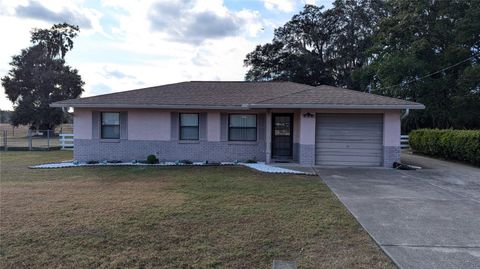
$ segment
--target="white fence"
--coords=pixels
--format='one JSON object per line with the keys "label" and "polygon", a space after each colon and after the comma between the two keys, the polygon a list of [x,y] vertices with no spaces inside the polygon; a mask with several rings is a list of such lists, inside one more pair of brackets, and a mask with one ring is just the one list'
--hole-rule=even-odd
{"label": "white fence", "polygon": [[409,136],[407,135],[401,135],[401,147],[402,149],[406,149],[410,148],[409,143]]}
{"label": "white fence", "polygon": [[59,148],[58,138],[58,134],[53,131],[55,130],[31,130],[27,128],[11,128],[2,130],[0,135],[2,138],[0,141],[0,148],[6,151],[9,150],[47,150]]}
{"label": "white fence", "polygon": [[59,134],[60,146],[62,150],[66,150],[68,149],[72,150],[74,147],[74,135],[72,134]]}

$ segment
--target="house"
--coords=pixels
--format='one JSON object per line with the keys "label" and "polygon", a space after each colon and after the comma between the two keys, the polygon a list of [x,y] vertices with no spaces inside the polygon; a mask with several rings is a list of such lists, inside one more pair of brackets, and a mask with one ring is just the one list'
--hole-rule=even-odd
{"label": "house", "polygon": [[315,87],[291,82],[229,82],[191,81],[96,96],[67,100],[53,103],[51,107],[74,107],[74,158],[79,161],[100,160],[118,160],[129,161],[135,159],[145,160],[148,154],[154,154],[161,160],[184,160],[217,162],[253,159],[269,162],[297,162],[304,165],[390,166],[400,158],[400,125],[401,109],[424,109],[423,104],[387,97],[328,86]]}

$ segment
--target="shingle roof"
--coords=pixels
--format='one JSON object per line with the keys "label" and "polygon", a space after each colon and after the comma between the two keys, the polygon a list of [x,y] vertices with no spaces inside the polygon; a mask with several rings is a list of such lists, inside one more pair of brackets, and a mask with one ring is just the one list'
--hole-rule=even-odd
{"label": "shingle roof", "polygon": [[260,107],[264,108],[287,107],[293,107],[358,108],[424,108],[421,104],[403,100],[323,85],[318,87],[290,82],[252,82],[228,81],[224,82],[218,81],[191,81],[152,87],[89,97],[65,100],[53,103],[52,107],[106,107],[143,108],[223,108],[239,108]]}

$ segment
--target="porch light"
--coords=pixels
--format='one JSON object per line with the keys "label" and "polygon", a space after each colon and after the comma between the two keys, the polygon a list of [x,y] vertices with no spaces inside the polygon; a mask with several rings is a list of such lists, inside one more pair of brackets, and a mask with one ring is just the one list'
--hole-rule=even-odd
{"label": "porch light", "polygon": [[314,116],[314,114],[307,112],[308,113],[304,113],[303,116],[305,118],[313,118]]}

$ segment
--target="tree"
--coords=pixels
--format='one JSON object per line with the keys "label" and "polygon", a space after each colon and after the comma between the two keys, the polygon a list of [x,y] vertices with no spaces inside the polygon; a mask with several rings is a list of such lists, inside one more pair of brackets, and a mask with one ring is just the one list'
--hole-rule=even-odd
{"label": "tree", "polygon": [[384,16],[383,1],[377,0],[336,0],[332,9],[324,10],[324,8],[311,5],[306,5],[303,10],[283,26],[275,30],[273,42],[257,46],[255,50],[247,55],[244,63],[249,69],[246,75],[246,80],[286,80],[313,85],[325,84],[350,87],[354,86],[350,76],[352,71],[366,64],[367,55],[365,53],[366,49],[371,46],[373,33],[376,29],[379,20]]}
{"label": "tree", "polygon": [[10,121],[10,119],[11,111],[1,110],[0,111],[0,123],[9,123]]}
{"label": "tree", "polygon": [[49,29],[34,29],[31,34],[31,40],[32,46],[22,50],[20,54],[13,56],[10,64],[12,68],[7,75],[2,78],[2,85],[8,98],[14,105],[14,110],[11,116],[11,122],[14,126],[23,125],[29,125],[33,128],[47,130],[51,130],[63,120],[63,111],[59,108],[52,108],[48,106],[53,102],[79,97],[83,91],[84,84],[77,70],[66,65],[64,57],[73,47],[73,38],[77,36],[79,27],[64,23],[55,25]]}
{"label": "tree", "polygon": [[426,105],[426,109],[422,111],[413,111],[402,124],[405,131],[422,127],[447,128],[480,128],[480,50],[480,6],[476,0],[439,1],[407,1],[396,0],[388,2],[387,10],[390,16],[383,18],[373,44],[369,51],[369,60],[371,64],[355,72],[354,76],[358,84],[363,89],[369,88],[376,93],[420,102]]}

